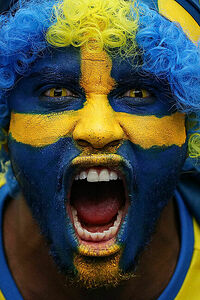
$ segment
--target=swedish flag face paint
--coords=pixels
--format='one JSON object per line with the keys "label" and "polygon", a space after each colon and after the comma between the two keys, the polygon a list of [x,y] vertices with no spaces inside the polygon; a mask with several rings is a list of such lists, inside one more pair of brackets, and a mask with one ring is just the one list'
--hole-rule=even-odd
{"label": "swedish flag face paint", "polygon": [[[51,244],[51,250],[59,266],[66,273],[72,270],[86,285],[105,285],[109,282],[117,283],[126,271],[135,268],[135,259],[148,241],[157,219],[162,209],[173,195],[178,175],[186,155],[185,116],[174,109],[174,103],[167,85],[147,75],[143,76],[142,71],[126,62],[116,58],[112,60],[106,52],[96,53],[88,53],[84,48],[80,51],[73,48],[55,50],[37,63],[28,77],[22,79],[10,96],[11,119],[9,133],[9,149],[14,170],[26,199],[43,232]],[[98,259],[104,257],[103,261]]]}

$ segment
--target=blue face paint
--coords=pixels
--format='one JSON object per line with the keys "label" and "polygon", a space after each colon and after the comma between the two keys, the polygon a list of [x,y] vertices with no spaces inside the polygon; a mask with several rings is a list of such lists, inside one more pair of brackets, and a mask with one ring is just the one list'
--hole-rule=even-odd
{"label": "blue face paint", "polygon": [[[123,226],[118,236],[118,243],[125,247],[120,261],[120,265],[123,270],[133,270],[137,261],[133,260],[133,257],[138,259],[138,255],[149,241],[158,219],[162,210],[173,196],[174,190],[176,186],[181,169],[186,157],[187,147],[186,143],[181,147],[174,145],[167,147],[162,147],[154,146],[148,149],[145,149],[127,140],[116,152],[125,159],[131,167],[129,174],[132,174],[131,184],[128,188],[128,193],[130,195],[130,207]],[[149,116],[154,115],[159,118],[172,114],[176,111],[174,103],[168,83],[164,80],[155,77],[147,73],[144,73],[140,67],[131,68],[128,62],[124,61],[120,64],[113,60],[112,76],[119,84],[109,97],[110,102],[114,110],[140,116]],[[150,92],[150,96],[146,98],[136,99],[129,97],[119,97],[126,89],[130,89],[136,87],[139,89],[145,89]],[[141,126],[141,132],[144,130]]]}
{"label": "blue face paint", "polygon": [[[12,139],[9,140],[9,149],[12,159],[11,159],[14,171],[22,189],[26,200],[31,209],[33,215],[39,224],[43,234],[46,236],[50,244],[51,252],[60,266],[65,266],[65,269],[72,271],[74,269],[72,256],[77,246],[77,242],[72,233],[72,225],[66,213],[65,203],[66,197],[64,185],[70,181],[71,173],[69,170],[69,164],[73,158],[77,156],[80,152],[75,146],[71,138],[60,139],[57,143],[41,148],[37,148],[17,142]],[[80,73],[79,51],[68,49],[64,51],[61,50],[47,54],[45,58],[41,60],[34,66],[29,77],[21,80],[16,88],[12,92],[9,101],[10,109],[15,112],[37,114],[46,114],[50,112],[55,112],[72,109],[82,108],[83,102],[80,97],[76,103],[73,99],[68,99],[69,101],[73,100],[73,107],[63,99],[58,98],[56,103],[51,99],[42,95],[44,91],[54,86],[66,86],[71,88],[72,84],[77,90]]]}
{"label": "blue face paint", "polygon": [[[180,147],[176,145],[176,141],[169,147],[155,145],[146,149],[134,144],[134,141],[126,139],[122,141],[117,149],[106,151],[102,148],[92,149],[91,144],[89,152],[85,152],[85,145],[77,145],[77,141],[73,140],[73,129],[68,135],[60,137],[57,142],[41,147],[36,147],[14,140],[10,134],[9,141],[9,149],[13,168],[27,202],[43,233],[48,239],[52,254],[60,268],[66,273],[74,270],[73,257],[78,250],[78,240],[66,207],[74,173],[72,162],[77,157],[81,158],[80,154],[88,155],[88,160],[92,160],[91,154],[118,154],[127,165],[122,171],[127,177],[127,192],[130,196],[128,213],[116,239],[117,244],[122,245],[124,250],[121,257],[120,264],[122,270],[126,271],[134,267],[135,261],[144,245],[148,242],[153,229],[162,209],[173,195],[178,176],[186,156],[186,143]],[[70,47],[64,50],[53,50],[52,55],[48,54],[34,65],[29,76],[21,80],[11,94],[9,101],[11,111],[23,114],[30,114],[47,115],[50,121],[52,116],[61,112],[68,112],[75,111],[74,117],[78,116],[75,122],[74,128],[82,116],[83,108],[88,106],[85,95],[80,83],[81,74],[80,57],[79,52]],[[147,117],[156,116],[161,119],[172,114],[173,100],[168,101],[168,94],[165,83],[161,84],[154,79],[141,76],[140,70],[135,69],[125,62],[116,64],[113,60],[112,78],[117,82],[108,96],[110,108],[116,116],[125,113],[131,117],[136,116]],[[51,98],[46,97],[43,92],[54,87],[63,87],[74,92],[77,97]],[[145,89],[149,91],[151,99],[126,97],[125,92],[133,88]],[[55,77],[51,74],[55,68]],[[102,101],[103,98],[96,101]],[[41,70],[45,70],[44,74]]]}
{"label": "blue face paint", "polygon": [[[170,115],[176,111],[174,100],[171,93],[169,85],[166,80],[162,80],[151,74],[146,73],[142,70],[141,63],[141,57],[137,58],[139,59],[135,59],[135,68],[130,65],[129,61],[123,60],[120,64],[115,58],[113,61],[113,66],[112,70],[111,75],[115,80],[118,84],[115,89],[115,90],[110,93],[109,97],[110,103],[113,108],[116,112],[124,112],[129,114],[140,115],[154,115],[157,117],[161,117],[165,115]],[[143,89],[149,91],[149,96],[144,98],[122,97],[123,94],[128,90],[133,88],[133,87],[139,90]]]}
{"label": "blue face paint", "polygon": [[[19,81],[15,89],[11,93],[9,103],[9,105],[12,111],[20,113],[40,113],[45,114],[53,111],[79,110],[83,105],[83,92],[79,85],[80,77],[80,54],[78,49],[73,49],[70,47],[66,50],[46,50],[46,54],[44,58],[40,59],[38,63],[32,68],[30,73],[27,78]],[[66,87],[78,95],[75,102],[73,97],[68,97],[67,101],[62,97],[58,97],[53,99],[49,97],[44,97],[44,92],[49,89],[61,86]],[[59,62],[57,58],[59,55]]]}
{"label": "blue face paint", "polygon": [[71,271],[73,270],[72,255],[77,246],[77,242],[72,233],[72,225],[66,213],[65,203],[66,199],[65,188],[64,186],[69,183],[72,175],[69,164],[71,160],[79,154],[79,151],[75,148],[71,139],[67,138],[61,140],[55,144],[42,148],[35,148],[10,140],[9,145],[10,152],[12,156],[12,160],[13,168],[24,194],[24,196],[30,207],[33,215],[39,224],[43,234],[47,237],[50,244],[52,255],[56,257],[58,261],[60,260],[65,267]]}
{"label": "blue face paint", "polygon": [[145,246],[149,241],[158,219],[162,210],[173,196],[173,193],[183,164],[185,159],[187,147],[186,146],[180,147],[175,146],[159,148],[160,147],[153,147],[150,149],[145,150],[138,146],[134,145],[129,142],[125,142],[119,150],[118,153],[127,159],[130,163],[133,176],[132,183],[129,190],[131,203],[126,221],[125,231],[121,231],[118,237],[118,242],[125,247],[121,260],[121,268],[124,270],[133,270],[137,261],[133,261],[133,257],[138,258],[138,254],[143,250]]}

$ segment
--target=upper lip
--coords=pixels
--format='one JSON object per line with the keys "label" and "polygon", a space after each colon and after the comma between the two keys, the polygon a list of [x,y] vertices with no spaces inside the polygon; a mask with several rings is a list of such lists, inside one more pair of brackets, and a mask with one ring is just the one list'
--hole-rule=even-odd
{"label": "upper lip", "polygon": [[67,190],[67,198],[69,201],[70,195],[71,187],[75,177],[79,171],[87,169],[94,167],[93,168],[103,167],[115,171],[121,175],[123,180],[126,187],[126,189],[127,195],[131,194],[131,187],[133,187],[133,182],[134,178],[133,174],[133,170],[128,160],[117,154],[93,154],[89,155],[80,155],[74,158],[71,162],[69,166],[65,169],[64,176],[64,181],[65,193]]}
{"label": "upper lip", "polygon": [[67,187],[68,193],[67,197],[69,201],[70,195],[71,187],[75,177],[80,171],[91,168],[96,168],[100,167],[105,168],[116,171],[119,174],[123,181],[125,188],[126,195],[126,199],[130,201],[129,196],[132,192],[133,182],[134,178],[133,174],[133,170],[129,162],[123,157],[117,154],[93,154],[89,155],[80,155],[73,159],[70,165],[71,171],[71,179],[72,180],[68,181]]}
{"label": "upper lip", "polygon": [[133,178],[133,174],[132,169],[128,161],[121,156],[117,154],[94,154],[90,155],[82,155],[78,156],[72,160],[71,165],[72,168],[74,172],[74,176],[81,170],[83,170],[91,168],[95,168],[101,167],[116,171],[121,174],[122,174],[125,179],[127,187],[131,185],[131,182]]}
{"label": "upper lip", "polygon": [[78,156],[72,160],[71,164],[72,166],[77,167],[81,166],[81,168],[87,168],[96,166],[111,167],[109,168],[116,167],[117,167],[122,163],[123,159],[120,155],[116,154],[92,154],[90,155],[82,155]]}

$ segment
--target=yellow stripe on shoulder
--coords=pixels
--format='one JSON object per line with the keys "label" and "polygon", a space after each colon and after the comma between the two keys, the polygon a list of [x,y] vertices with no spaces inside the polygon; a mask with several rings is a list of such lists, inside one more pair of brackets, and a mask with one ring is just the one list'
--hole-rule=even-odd
{"label": "yellow stripe on shoulder", "polygon": [[5,174],[0,172],[0,188],[6,183]]}
{"label": "yellow stripe on shoulder", "polygon": [[158,0],[158,2],[159,12],[172,21],[178,22],[182,27],[185,32],[189,37],[192,41],[197,42],[199,42],[198,41],[200,37],[200,27],[196,21],[193,18],[177,1],[173,0],[167,0],[169,1],[163,0]]}
{"label": "yellow stripe on shoulder", "polygon": [[194,248],[200,251],[200,227],[198,223],[194,220],[194,229],[195,243]]}
{"label": "yellow stripe on shoulder", "polygon": [[176,300],[196,300],[200,299],[200,228],[196,221],[197,220],[193,220],[194,232],[194,240],[195,238],[194,250],[192,260],[187,274],[183,284],[179,293],[175,299]]}
{"label": "yellow stripe on shoulder", "polygon": [[0,300],[6,300],[1,291],[0,289]]}

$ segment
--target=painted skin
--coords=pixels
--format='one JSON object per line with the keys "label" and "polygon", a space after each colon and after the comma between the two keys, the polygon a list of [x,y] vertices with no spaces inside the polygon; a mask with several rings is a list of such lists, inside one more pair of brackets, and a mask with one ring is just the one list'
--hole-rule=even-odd
{"label": "painted skin", "polygon": [[[34,66],[30,75],[19,82],[17,88],[12,91],[9,101],[12,112],[9,133],[9,149],[14,171],[27,201],[44,234],[49,240],[51,251],[58,265],[64,273],[76,270],[81,280],[88,285],[104,285],[111,281],[114,285],[122,278],[122,274],[135,269],[136,259],[149,239],[162,210],[172,196],[182,166],[186,156],[186,146],[185,115],[172,110],[173,102],[166,87],[166,83],[161,84],[151,78],[141,76],[137,69],[130,66],[128,62],[111,59],[105,52],[93,54],[70,47],[63,50],[54,50],[51,56],[47,55]],[[113,168],[123,176],[128,197],[127,201],[129,207],[120,230],[109,246],[96,249],[89,244],[85,245],[79,243],[72,224],[69,210],[66,210],[66,201],[69,206],[69,196],[72,179],[80,168],[103,166]],[[62,87],[70,91],[69,96],[59,97],[49,97],[49,91],[55,87]],[[134,90],[144,91],[145,97],[134,97]],[[107,256],[103,264],[98,261],[98,256]],[[86,260],[86,256],[91,257],[90,261]]]}

